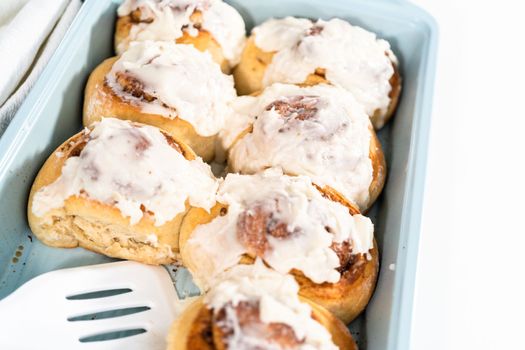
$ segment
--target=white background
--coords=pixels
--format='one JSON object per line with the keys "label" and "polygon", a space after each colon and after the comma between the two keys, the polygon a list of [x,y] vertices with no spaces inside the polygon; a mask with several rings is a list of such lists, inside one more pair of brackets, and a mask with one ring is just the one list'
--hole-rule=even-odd
{"label": "white background", "polygon": [[413,322],[412,349],[525,349],[525,189],[525,154],[525,1],[443,0],[412,0],[436,17],[440,28],[439,49],[427,178]]}

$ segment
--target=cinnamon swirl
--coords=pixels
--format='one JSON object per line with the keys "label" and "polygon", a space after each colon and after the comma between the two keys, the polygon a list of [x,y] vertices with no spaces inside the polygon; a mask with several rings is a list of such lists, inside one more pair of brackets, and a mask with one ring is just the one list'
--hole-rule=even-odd
{"label": "cinnamon swirl", "polygon": [[221,67],[224,72],[229,72],[230,68],[238,63],[245,41],[245,27],[243,19],[235,9],[221,0],[126,0],[119,6],[115,34],[115,50],[118,55],[122,54],[129,46],[131,42],[148,40],[159,41],[170,41],[185,44],[191,44],[199,50],[209,52],[213,58]]}
{"label": "cinnamon swirl", "polygon": [[352,92],[358,102],[362,104],[377,130],[381,128],[392,116],[396,108],[401,88],[401,78],[399,73],[397,59],[387,41],[376,38],[375,34],[336,18],[328,21],[320,20],[314,22],[308,19],[287,17],[282,19],[270,19],[252,30],[252,35],[248,40],[240,62],[234,71],[237,90],[242,94],[250,94],[276,82],[297,84],[302,83],[308,84],[327,83],[342,87]]}
{"label": "cinnamon swirl", "polygon": [[72,137],[61,145],[48,159],[35,179],[29,198],[28,217],[30,228],[41,241],[50,246],[69,248],[80,246],[111,257],[134,260],[150,264],[164,264],[173,262],[177,259],[179,230],[184,214],[193,206],[208,209],[214,205],[217,183],[208,165],[198,158],[188,146],[156,128],[111,118],[106,118]]}
{"label": "cinnamon swirl", "polygon": [[345,326],[325,309],[314,303],[297,296],[298,285],[290,276],[282,275],[265,267],[259,260],[253,265],[237,266],[230,271],[205,295],[190,305],[172,326],[168,339],[168,349],[178,350],[189,349],[195,350],[206,349],[332,349],[355,350],[357,346]]}
{"label": "cinnamon swirl", "polygon": [[351,321],[364,309],[373,292],[378,272],[378,259],[373,237],[373,225],[369,219],[359,214],[359,210],[349,202],[333,193],[326,193],[304,176],[290,177],[273,168],[257,175],[228,174],[219,187],[216,206],[209,213],[200,209],[191,209],[183,220],[180,235],[180,250],[183,263],[191,271],[195,281],[205,291],[222,272],[240,263],[252,263],[255,258],[260,258],[272,268],[282,273],[293,273],[301,287],[301,294],[326,307],[345,322]]}
{"label": "cinnamon swirl", "polygon": [[376,200],[383,188],[386,174],[386,165],[381,146],[367,116],[362,107],[347,90],[324,84],[304,87],[285,84],[275,84],[265,89],[258,97],[242,97],[244,101],[237,112],[251,117],[251,124],[222,133],[222,139],[225,147],[229,147],[228,164],[232,171],[247,174],[256,173],[270,167],[279,167],[288,175],[308,175],[315,184],[329,191],[337,191],[347,199],[357,204],[361,211],[366,211]]}
{"label": "cinnamon swirl", "polygon": [[83,122],[86,127],[106,116],[111,116],[122,119],[126,119],[158,127],[187,144],[207,162],[214,158],[216,136],[224,126],[226,118],[231,112],[229,105],[236,97],[232,77],[222,73],[217,65],[205,54],[188,45],[181,45],[168,42],[156,42],[146,41],[133,44],[122,56],[107,59],[93,71],[86,85]]}

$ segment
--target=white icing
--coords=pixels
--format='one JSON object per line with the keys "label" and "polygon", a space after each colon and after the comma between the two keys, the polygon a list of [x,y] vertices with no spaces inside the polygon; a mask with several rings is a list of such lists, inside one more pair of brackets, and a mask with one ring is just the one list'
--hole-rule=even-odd
{"label": "white icing", "polygon": [[[339,19],[332,19],[328,21],[319,20],[314,23],[309,20],[287,17],[283,19],[271,19],[253,29],[256,46],[267,52],[276,52],[264,75],[263,85],[268,86],[275,82],[292,83],[301,83],[318,68],[324,68],[327,80],[352,92],[371,117],[377,109],[385,113],[390,102],[389,94],[391,87],[389,80],[394,72],[392,65],[396,60],[388,42],[377,38],[375,34]],[[322,28],[321,32],[316,35],[308,35],[311,29],[316,27]]]}
{"label": "white icing", "polygon": [[215,194],[218,184],[207,165],[199,158],[190,161],[168,144],[167,139],[157,128],[143,125],[139,126],[126,121],[110,118],[105,118],[94,126],[93,130],[88,133],[89,140],[78,157],[68,157],[61,170],[61,175],[51,184],[40,189],[34,196],[32,210],[35,215],[42,217],[51,210],[63,206],[65,200],[72,196],[83,196],[118,208],[123,215],[129,217],[131,224],[135,224],[141,220],[143,216],[141,205],[153,213],[155,225],[160,226],[185,210],[185,204],[188,199],[190,205],[208,210],[215,204]]}
{"label": "white icing", "polygon": [[190,36],[198,36],[199,30],[194,25],[190,18],[194,11],[200,11],[202,15],[202,30],[209,32],[221,47],[224,56],[232,66],[238,63],[244,46],[245,38],[245,27],[243,19],[234,8],[220,0],[127,0],[117,9],[120,17],[128,15],[136,9],[141,9],[141,19],[151,19],[152,23],[136,23],[132,25],[128,39],[120,43],[117,48],[117,54],[123,53],[131,41],[157,40],[168,41],[173,41],[183,36],[185,30]]}
{"label": "white icing", "polygon": [[[133,43],[127,51],[115,62],[111,70],[106,76],[107,83],[115,92],[124,98],[139,104],[144,112],[161,115],[167,118],[173,118],[178,117],[187,121],[192,124],[198,134],[204,136],[210,136],[218,133],[224,125],[226,116],[232,112],[228,104],[235,99],[236,95],[232,77],[221,72],[220,68],[211,58],[208,53],[202,53],[190,45],[175,44],[171,42],[158,42],[147,41]],[[139,80],[143,85],[144,91],[157,99],[151,102],[136,98],[122,90],[121,86],[115,81],[117,72],[123,72]]]}
{"label": "white icing", "polygon": [[247,129],[254,119],[253,116],[249,115],[249,110],[256,100],[256,98],[252,96],[238,96],[230,105],[232,108],[232,113],[229,114],[225,122],[226,127],[221,130],[218,135],[218,141],[216,145],[216,150],[215,161],[220,162],[225,162],[227,157],[226,156],[227,151],[242,132]]}
{"label": "white icing", "polygon": [[146,236],[145,242],[152,245],[152,246],[157,247],[159,242],[158,240],[158,236],[156,234],[152,233]]}
{"label": "white icing", "polygon": [[218,190],[217,201],[228,206],[227,215],[218,216],[209,223],[197,226],[184,249],[191,256],[190,260],[194,266],[190,267],[197,283],[206,290],[211,280],[221,272],[238,263],[242,255],[247,253],[247,249],[239,240],[237,234],[237,223],[241,214],[252,211],[258,206],[271,215],[275,222],[285,224],[288,232],[293,232],[286,240],[267,235],[269,246],[262,258],[274,269],[284,274],[294,269],[300,270],[315,283],[329,282],[334,283],[339,281],[340,273],[335,269],[340,266],[339,258],[331,248],[332,243],[351,242],[353,254],[367,253],[373,246],[373,225],[369,219],[361,215],[350,215],[347,207],[326,198],[315,188],[307,177],[301,176],[294,177],[286,176],[276,169],[271,169],[256,175],[228,174]]}
{"label": "white icing", "polygon": [[[251,334],[243,334],[242,330],[230,304],[236,306],[240,301],[259,302],[259,316],[261,321],[266,324],[273,323],[284,323],[292,328],[297,339],[304,340],[303,344],[299,345],[298,349],[337,349],[331,338],[331,333],[311,317],[312,310],[310,306],[299,299],[298,295],[299,287],[296,281],[289,275],[283,275],[265,267],[261,261],[257,260],[254,265],[240,265],[233,268],[222,276],[220,280],[209,292],[205,297],[205,303],[216,312],[225,306],[227,314],[227,319],[233,327],[233,333],[228,340],[229,347],[233,349],[251,349],[255,348],[274,349],[279,349],[275,344],[271,344]],[[260,348],[253,345],[260,345]]]}
{"label": "white icing", "polygon": [[[242,110],[236,113],[246,114],[257,118],[253,124],[253,131],[235,143],[229,153],[229,165],[234,172],[255,173],[270,167],[281,167],[285,173],[305,175],[309,176],[313,182],[322,187],[329,185],[362,208],[366,208],[369,198],[369,187],[373,178],[373,170],[369,152],[371,136],[369,119],[360,105],[349,92],[341,88],[322,84],[303,88],[293,85],[275,84],[269,87]],[[267,107],[277,100],[288,100],[295,96],[306,96],[318,99],[316,114],[309,119],[303,120],[282,117],[274,108],[268,111]]]}

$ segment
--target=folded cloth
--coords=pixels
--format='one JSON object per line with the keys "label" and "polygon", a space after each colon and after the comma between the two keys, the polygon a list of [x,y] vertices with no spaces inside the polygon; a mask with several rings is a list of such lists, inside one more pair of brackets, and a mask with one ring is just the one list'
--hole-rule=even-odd
{"label": "folded cloth", "polygon": [[9,23],[20,10],[29,0],[7,0],[5,1],[0,1],[0,29]]}
{"label": "folded cloth", "polygon": [[8,10],[16,13],[9,23],[1,23],[9,19],[4,16],[0,19],[0,135],[2,135],[9,123],[57,47],[70,24],[81,6],[81,0],[26,0],[26,4],[17,11],[16,6],[8,7],[3,0],[0,8],[5,5]]}

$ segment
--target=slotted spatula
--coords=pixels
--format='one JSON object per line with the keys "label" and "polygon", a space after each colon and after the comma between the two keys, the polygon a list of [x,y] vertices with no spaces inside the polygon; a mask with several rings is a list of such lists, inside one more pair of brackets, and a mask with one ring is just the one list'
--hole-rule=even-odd
{"label": "slotted spatula", "polygon": [[58,270],[43,274],[27,282],[13,293],[0,301],[0,349],[87,349],[91,350],[116,349],[144,349],[153,350],[166,348],[166,337],[170,326],[176,317],[178,297],[171,277],[164,267],[151,266],[129,261]]}

